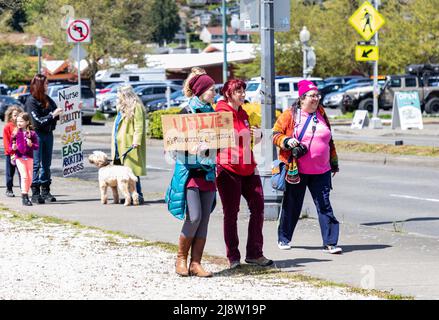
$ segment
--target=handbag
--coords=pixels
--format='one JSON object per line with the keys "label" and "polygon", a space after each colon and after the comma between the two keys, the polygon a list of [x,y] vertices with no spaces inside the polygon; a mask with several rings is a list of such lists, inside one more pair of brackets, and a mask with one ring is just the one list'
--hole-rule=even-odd
{"label": "handbag", "polygon": [[270,179],[273,190],[274,189],[278,191],[285,191],[286,185],[286,181],[287,165],[283,162],[279,160],[274,160],[272,163],[272,175]]}
{"label": "handbag", "polygon": [[[274,160],[272,163],[272,175],[270,179],[272,188],[278,191],[285,191],[286,187],[286,181],[288,180],[289,183],[293,183],[295,184],[300,182],[300,178],[298,175],[298,171],[296,166],[294,173],[294,178],[290,177],[287,180],[287,171],[289,171],[290,164],[293,160],[292,153],[288,160],[288,165],[279,160]],[[310,115],[307,120],[299,136],[298,140],[301,141],[309,123],[313,115]]]}

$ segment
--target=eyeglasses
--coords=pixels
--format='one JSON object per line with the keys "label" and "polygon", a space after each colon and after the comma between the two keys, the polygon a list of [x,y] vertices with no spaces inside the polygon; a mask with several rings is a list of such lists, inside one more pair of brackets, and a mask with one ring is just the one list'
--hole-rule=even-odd
{"label": "eyeglasses", "polygon": [[310,98],[313,99],[320,99],[321,97],[321,95],[319,94],[314,94],[312,95],[305,95],[305,96]]}

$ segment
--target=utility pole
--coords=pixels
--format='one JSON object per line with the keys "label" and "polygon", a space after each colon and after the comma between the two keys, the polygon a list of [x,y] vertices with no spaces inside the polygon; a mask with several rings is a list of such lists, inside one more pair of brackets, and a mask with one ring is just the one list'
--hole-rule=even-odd
{"label": "utility pole", "polygon": [[282,194],[280,194],[275,190],[271,186],[270,180],[271,176],[271,165],[273,160],[277,158],[277,153],[272,141],[272,127],[274,123],[275,115],[275,89],[274,85],[275,79],[274,52],[274,0],[260,0],[261,8],[260,17],[261,25],[260,29],[261,35],[261,76],[262,96],[261,108],[262,122],[263,138],[261,142],[264,157],[263,159],[264,163],[261,165],[259,170],[263,186],[264,198],[264,215],[266,220],[276,220],[279,215],[282,198]]}
{"label": "utility pole", "polygon": [[226,9],[227,9],[226,4],[226,0],[222,0],[222,16],[223,36],[223,83],[227,82],[228,74],[227,53],[227,28]]}

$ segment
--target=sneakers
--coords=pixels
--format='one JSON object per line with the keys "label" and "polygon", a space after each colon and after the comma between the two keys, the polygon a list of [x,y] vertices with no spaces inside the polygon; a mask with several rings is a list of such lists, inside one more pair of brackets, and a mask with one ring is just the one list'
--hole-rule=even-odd
{"label": "sneakers", "polygon": [[240,261],[232,261],[231,263],[230,261],[229,268],[230,269],[235,269],[240,267],[241,266]]}
{"label": "sneakers", "polygon": [[261,266],[269,266],[273,264],[273,261],[263,256],[259,257],[261,258],[255,259],[245,259],[245,262],[249,264]]}
{"label": "sneakers", "polygon": [[324,252],[332,254],[338,254],[342,253],[342,249],[341,248],[334,245],[326,245],[323,250]]}
{"label": "sneakers", "polygon": [[15,197],[14,192],[13,194],[13,190],[7,190],[5,194],[6,194],[7,197]]}
{"label": "sneakers", "polygon": [[279,241],[278,244],[278,248],[282,250],[288,250],[292,248],[290,244],[285,242]]}

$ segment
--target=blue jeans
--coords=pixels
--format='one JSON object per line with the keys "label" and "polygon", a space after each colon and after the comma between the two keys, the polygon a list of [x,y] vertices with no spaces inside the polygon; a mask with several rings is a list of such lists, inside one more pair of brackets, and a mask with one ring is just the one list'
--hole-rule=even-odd
{"label": "blue jeans", "polygon": [[[6,184],[7,190],[12,190],[13,186],[13,180],[16,170],[16,166],[12,165],[11,162],[11,157],[10,155],[6,155],[6,160],[5,158],[6,164],[6,170],[5,174],[6,178]],[[18,170],[17,171],[18,176],[19,184],[20,182],[20,178]]]}
{"label": "blue jeans", "polygon": [[34,150],[33,156],[34,158],[33,171],[33,175],[32,184],[34,185],[51,184],[51,172],[50,170],[52,159],[53,146],[54,142],[53,132],[47,133],[37,132],[39,146],[39,150]]}
{"label": "blue jeans", "polygon": [[307,186],[310,191],[317,210],[323,243],[323,245],[337,245],[339,234],[339,223],[335,217],[330,202],[329,197],[331,186],[331,170],[325,173],[314,175],[300,174],[301,182],[298,184],[292,184],[286,183],[286,188],[283,199],[281,214],[279,218],[278,233],[278,241],[288,243],[291,241],[293,233],[300,216]]}

